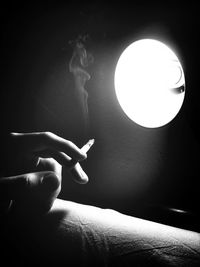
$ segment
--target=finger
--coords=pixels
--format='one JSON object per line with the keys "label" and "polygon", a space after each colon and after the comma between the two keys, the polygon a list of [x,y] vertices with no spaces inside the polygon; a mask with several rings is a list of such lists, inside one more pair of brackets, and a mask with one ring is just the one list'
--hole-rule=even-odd
{"label": "finger", "polygon": [[61,181],[62,173],[62,167],[57,161],[52,158],[40,158],[39,157],[38,162],[36,169],[38,172],[45,171],[51,171],[55,173],[60,179]]}
{"label": "finger", "polygon": [[76,159],[78,161],[86,159],[87,157],[86,153],[84,152],[79,148],[72,142],[54,134],[50,132],[35,132],[33,133],[11,133],[11,135],[19,140],[24,143],[24,145],[31,149],[33,152],[37,152],[41,150],[50,149],[51,149],[63,152],[68,155],[72,158]]}
{"label": "finger", "polygon": [[70,169],[71,172],[75,181],[81,184],[86,184],[89,180],[88,176],[87,175],[84,171],[79,163],[76,163],[74,167]]}
{"label": "finger", "polygon": [[68,168],[72,166],[71,159],[72,158],[65,154],[65,153],[50,149],[45,149],[47,150],[40,151],[34,154],[37,156],[41,158],[52,158],[58,162],[61,166],[64,166]]}
{"label": "finger", "polygon": [[[75,181],[79,183],[83,184],[87,183],[89,179],[88,178],[87,174],[84,171],[79,163],[76,162],[78,161],[73,160],[63,152],[59,152],[50,150],[45,150],[38,154],[39,157],[43,157],[43,158],[47,157],[47,158],[51,157],[54,159],[61,165],[68,169],[72,174]],[[42,161],[44,160],[42,159],[41,159]]]}
{"label": "finger", "polygon": [[[47,188],[47,184],[50,192],[52,192],[51,193],[58,189],[60,185],[60,181],[59,177],[57,177],[55,173],[50,171],[43,171],[45,172],[40,172],[30,173],[14,176],[1,178],[0,181],[0,198],[4,200],[9,199],[19,199],[23,198],[28,195],[34,191],[39,189],[39,187],[43,187],[44,183]],[[49,174],[55,178],[51,179],[53,178],[47,180],[46,178]]]}
{"label": "finger", "polygon": [[47,172],[42,172],[30,173],[17,176],[1,178],[0,183],[0,191],[1,199],[3,196],[3,200],[11,199],[13,200],[12,205],[12,210],[18,211],[16,213],[27,214],[34,214],[39,213],[39,214],[48,212],[53,204],[54,201],[60,192],[61,187],[61,183],[59,177],[53,172],[49,172],[45,171]]}

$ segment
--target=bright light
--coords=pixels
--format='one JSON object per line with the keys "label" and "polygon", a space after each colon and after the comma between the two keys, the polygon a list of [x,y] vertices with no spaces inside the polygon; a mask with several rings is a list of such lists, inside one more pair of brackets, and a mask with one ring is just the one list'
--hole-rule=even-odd
{"label": "bright light", "polygon": [[149,39],[143,39],[133,43],[126,48],[120,57],[117,64],[115,74],[115,87],[117,98],[122,108],[129,118],[139,125],[151,128],[163,126],[171,121],[177,114],[182,106],[185,94],[185,82],[184,73],[180,61],[172,50],[160,41]]}

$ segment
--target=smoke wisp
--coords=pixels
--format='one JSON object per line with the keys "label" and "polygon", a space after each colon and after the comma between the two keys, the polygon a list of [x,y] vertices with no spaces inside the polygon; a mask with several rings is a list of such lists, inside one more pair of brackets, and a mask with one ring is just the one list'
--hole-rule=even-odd
{"label": "smoke wisp", "polygon": [[88,98],[88,93],[85,88],[85,85],[87,81],[91,78],[90,74],[86,71],[86,68],[93,63],[93,56],[89,53],[86,50],[84,43],[86,41],[86,37],[83,37],[79,36],[75,41],[71,41],[69,42],[70,44],[73,48],[73,53],[69,63],[69,71],[73,74],[75,87],[73,88],[75,89],[78,96],[79,102],[82,112],[85,128],[86,135],[88,133],[89,129],[89,119]]}

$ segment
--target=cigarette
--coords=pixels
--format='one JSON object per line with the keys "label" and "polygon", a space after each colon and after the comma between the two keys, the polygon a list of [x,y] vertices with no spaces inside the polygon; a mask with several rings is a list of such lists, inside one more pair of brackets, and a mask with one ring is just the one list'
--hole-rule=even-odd
{"label": "cigarette", "polygon": [[94,143],[96,141],[94,139],[90,139],[81,149],[82,152],[87,153]]}
{"label": "cigarette", "polygon": [[[95,141],[95,139],[90,139],[81,149],[82,152],[87,153],[90,149],[94,143]],[[79,162],[77,160],[73,159],[71,159],[71,165],[70,169],[71,169]]]}

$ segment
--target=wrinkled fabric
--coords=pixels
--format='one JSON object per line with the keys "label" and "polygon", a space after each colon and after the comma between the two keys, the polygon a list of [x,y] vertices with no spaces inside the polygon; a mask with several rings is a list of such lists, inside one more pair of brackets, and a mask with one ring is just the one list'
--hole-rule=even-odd
{"label": "wrinkled fabric", "polygon": [[28,255],[28,259],[33,259],[37,265],[48,266],[51,262],[57,266],[155,266],[185,266],[189,267],[196,266],[200,266],[200,234],[195,232],[165,225],[125,215],[113,210],[105,209],[100,208],[57,199],[54,204],[51,211],[45,217],[35,219],[32,223],[26,222],[27,226],[23,229],[23,233],[19,234],[18,241],[21,240],[21,247],[25,255]]}

